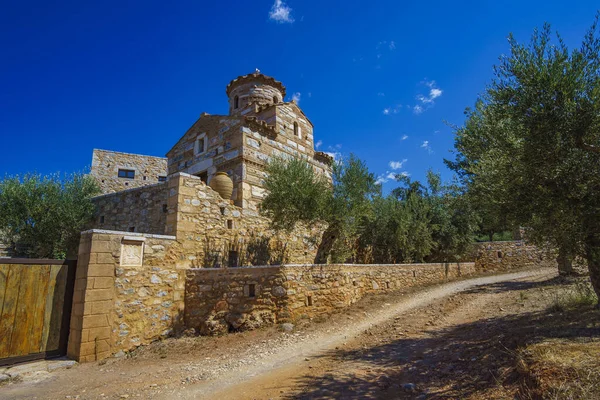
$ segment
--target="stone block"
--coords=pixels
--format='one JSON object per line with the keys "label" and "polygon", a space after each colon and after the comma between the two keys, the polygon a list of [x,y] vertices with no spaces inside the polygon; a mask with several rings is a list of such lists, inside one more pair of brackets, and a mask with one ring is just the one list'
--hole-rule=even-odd
{"label": "stone block", "polygon": [[103,289],[112,288],[114,285],[114,278],[112,277],[95,277],[94,279],[93,288],[96,289]]}
{"label": "stone block", "polygon": [[115,274],[115,263],[109,264],[93,264],[88,267],[87,276],[92,277],[113,277]]}
{"label": "stone block", "polygon": [[85,329],[86,328],[91,328],[104,327],[108,326],[108,322],[107,315],[88,315],[83,317],[83,323],[82,327]]}
{"label": "stone block", "polygon": [[91,314],[106,314],[110,313],[113,309],[113,301],[111,300],[107,300],[103,301],[98,301],[90,302],[91,304]]}
{"label": "stone block", "polygon": [[85,300],[87,302],[92,301],[111,300],[113,297],[113,292],[115,292],[111,289],[94,289],[86,291]]}

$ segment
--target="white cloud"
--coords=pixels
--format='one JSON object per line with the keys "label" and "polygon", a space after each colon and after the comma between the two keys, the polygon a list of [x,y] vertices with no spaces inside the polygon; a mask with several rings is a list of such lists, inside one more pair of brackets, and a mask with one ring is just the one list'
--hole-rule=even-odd
{"label": "white cloud", "polygon": [[385,95],[385,93],[381,92],[380,93],[379,91],[377,95],[381,97],[384,97]]}
{"label": "white cloud", "polygon": [[405,171],[397,172],[386,171],[385,173],[378,176],[375,183],[380,185],[389,181],[393,181],[397,180],[399,176],[405,176],[407,177],[411,175],[409,173]]}
{"label": "white cloud", "polygon": [[436,82],[432,80],[433,81],[424,81],[421,83],[429,87],[429,92],[427,95],[421,94],[417,94],[416,99],[422,104],[420,105],[418,104],[413,107],[414,114],[420,114],[435,104],[435,100],[440,97],[444,92],[436,86]]}
{"label": "white cloud", "polygon": [[403,141],[407,139],[408,139],[409,136],[405,134],[405,135],[402,136],[401,139]]}
{"label": "white cloud", "polygon": [[405,159],[401,160],[403,161],[390,161],[389,164],[390,168],[393,170],[401,169],[406,162],[409,160]]}
{"label": "white cloud", "polygon": [[291,14],[292,9],[288,6],[281,0],[275,0],[275,1],[269,13],[269,19],[270,19],[279,23],[293,23],[294,19]]}
{"label": "white cloud", "polygon": [[318,149],[319,149],[323,142],[321,141],[323,140],[320,140],[315,143],[315,148]]}
{"label": "white cloud", "polygon": [[394,41],[390,41],[389,48],[391,50],[395,50],[396,48],[395,42]]}
{"label": "white cloud", "polygon": [[420,147],[428,151],[429,154],[432,154],[433,152],[431,148],[430,144],[428,140],[424,140]]}
{"label": "white cloud", "polygon": [[296,104],[299,104],[301,99],[301,93],[299,92],[295,92],[292,96],[292,100],[296,102]]}
{"label": "white cloud", "polygon": [[392,107],[390,107],[384,108],[383,113],[385,115],[393,114],[397,114],[403,106],[400,104],[399,104]]}
{"label": "white cloud", "polygon": [[342,157],[340,150],[342,146],[341,144],[337,144],[334,146],[328,146],[329,151],[325,151],[324,153],[330,155],[335,161],[339,161]]}

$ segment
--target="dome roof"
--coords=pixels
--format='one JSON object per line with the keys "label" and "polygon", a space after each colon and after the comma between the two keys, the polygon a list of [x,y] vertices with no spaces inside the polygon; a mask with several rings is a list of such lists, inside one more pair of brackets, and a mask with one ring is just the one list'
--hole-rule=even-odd
{"label": "dome roof", "polygon": [[232,90],[236,87],[243,84],[253,82],[258,82],[275,87],[281,92],[283,97],[285,97],[286,89],[284,85],[280,82],[271,77],[267,76],[263,74],[257,69],[256,71],[250,74],[240,76],[234,79],[227,85],[226,90],[227,96],[229,97]]}

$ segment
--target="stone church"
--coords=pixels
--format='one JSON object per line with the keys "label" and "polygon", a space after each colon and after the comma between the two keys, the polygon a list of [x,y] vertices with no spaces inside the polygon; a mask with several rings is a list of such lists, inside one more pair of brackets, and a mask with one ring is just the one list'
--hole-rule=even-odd
{"label": "stone church", "polygon": [[[226,172],[233,182],[233,191],[231,199],[236,206],[257,212],[257,206],[265,195],[263,185],[266,164],[273,157],[287,158],[300,156],[313,166],[315,172],[330,176],[332,159],[329,155],[314,150],[313,125],[297,103],[284,101],[286,89],[282,83],[257,71],[251,74],[240,76],[229,83],[226,88],[229,106],[229,115],[213,115],[203,112],[199,118],[167,153],[165,158],[123,153],[94,149],[91,174],[97,179],[103,193],[107,194],[144,186],[155,185],[165,182],[175,173],[185,173],[199,177],[208,184],[217,172]],[[104,217],[96,226],[114,229],[123,227],[105,226],[107,222]]]}

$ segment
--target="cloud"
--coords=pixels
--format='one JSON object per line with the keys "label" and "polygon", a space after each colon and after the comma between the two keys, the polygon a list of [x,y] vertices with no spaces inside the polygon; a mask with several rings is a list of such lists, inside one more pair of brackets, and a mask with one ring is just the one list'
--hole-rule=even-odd
{"label": "cloud", "polygon": [[403,141],[407,139],[408,139],[409,136],[405,134],[405,135],[402,136],[401,139]]}
{"label": "cloud", "polygon": [[386,96],[385,95],[385,93],[381,92],[379,92],[378,91],[377,96],[382,97]]}
{"label": "cloud", "polygon": [[393,106],[384,108],[383,113],[384,115],[397,114],[403,106],[400,104]]}
{"label": "cloud", "polygon": [[436,82],[432,80],[433,81],[423,81],[422,84],[429,87],[429,92],[427,95],[421,94],[417,94],[416,99],[422,104],[418,104],[413,107],[413,112],[418,115],[434,105],[436,99],[443,95],[443,91],[436,86]]}
{"label": "cloud", "polygon": [[411,175],[407,172],[405,171],[397,172],[393,172],[387,171],[383,174],[378,176],[375,183],[379,185],[380,185],[389,181],[393,181],[397,180],[399,176],[405,176],[407,177]]}
{"label": "cloud", "polygon": [[299,92],[294,92],[292,96],[292,100],[296,102],[296,104],[299,104],[301,99],[301,93]]}
{"label": "cloud", "polygon": [[318,149],[319,149],[323,142],[321,141],[323,140],[320,140],[315,143],[315,148]]}
{"label": "cloud", "polygon": [[275,0],[275,1],[269,13],[269,19],[270,19],[278,23],[293,23],[294,19],[291,14],[292,9],[288,6],[281,0]]}
{"label": "cloud", "polygon": [[409,160],[405,159],[401,160],[403,161],[390,161],[389,164],[390,168],[393,170],[401,169],[406,162]]}
{"label": "cloud", "polygon": [[329,151],[325,151],[324,153],[329,155],[336,161],[340,160],[342,157],[340,150],[342,146],[341,144],[337,144],[334,146],[328,146]]}
{"label": "cloud", "polygon": [[424,140],[420,147],[427,150],[429,154],[432,154],[433,152],[430,146],[430,144],[428,140]]}
{"label": "cloud", "polygon": [[392,51],[396,49],[396,45],[394,41],[393,40],[391,41],[381,41],[377,44],[376,49],[379,49],[383,47],[387,47]]}

